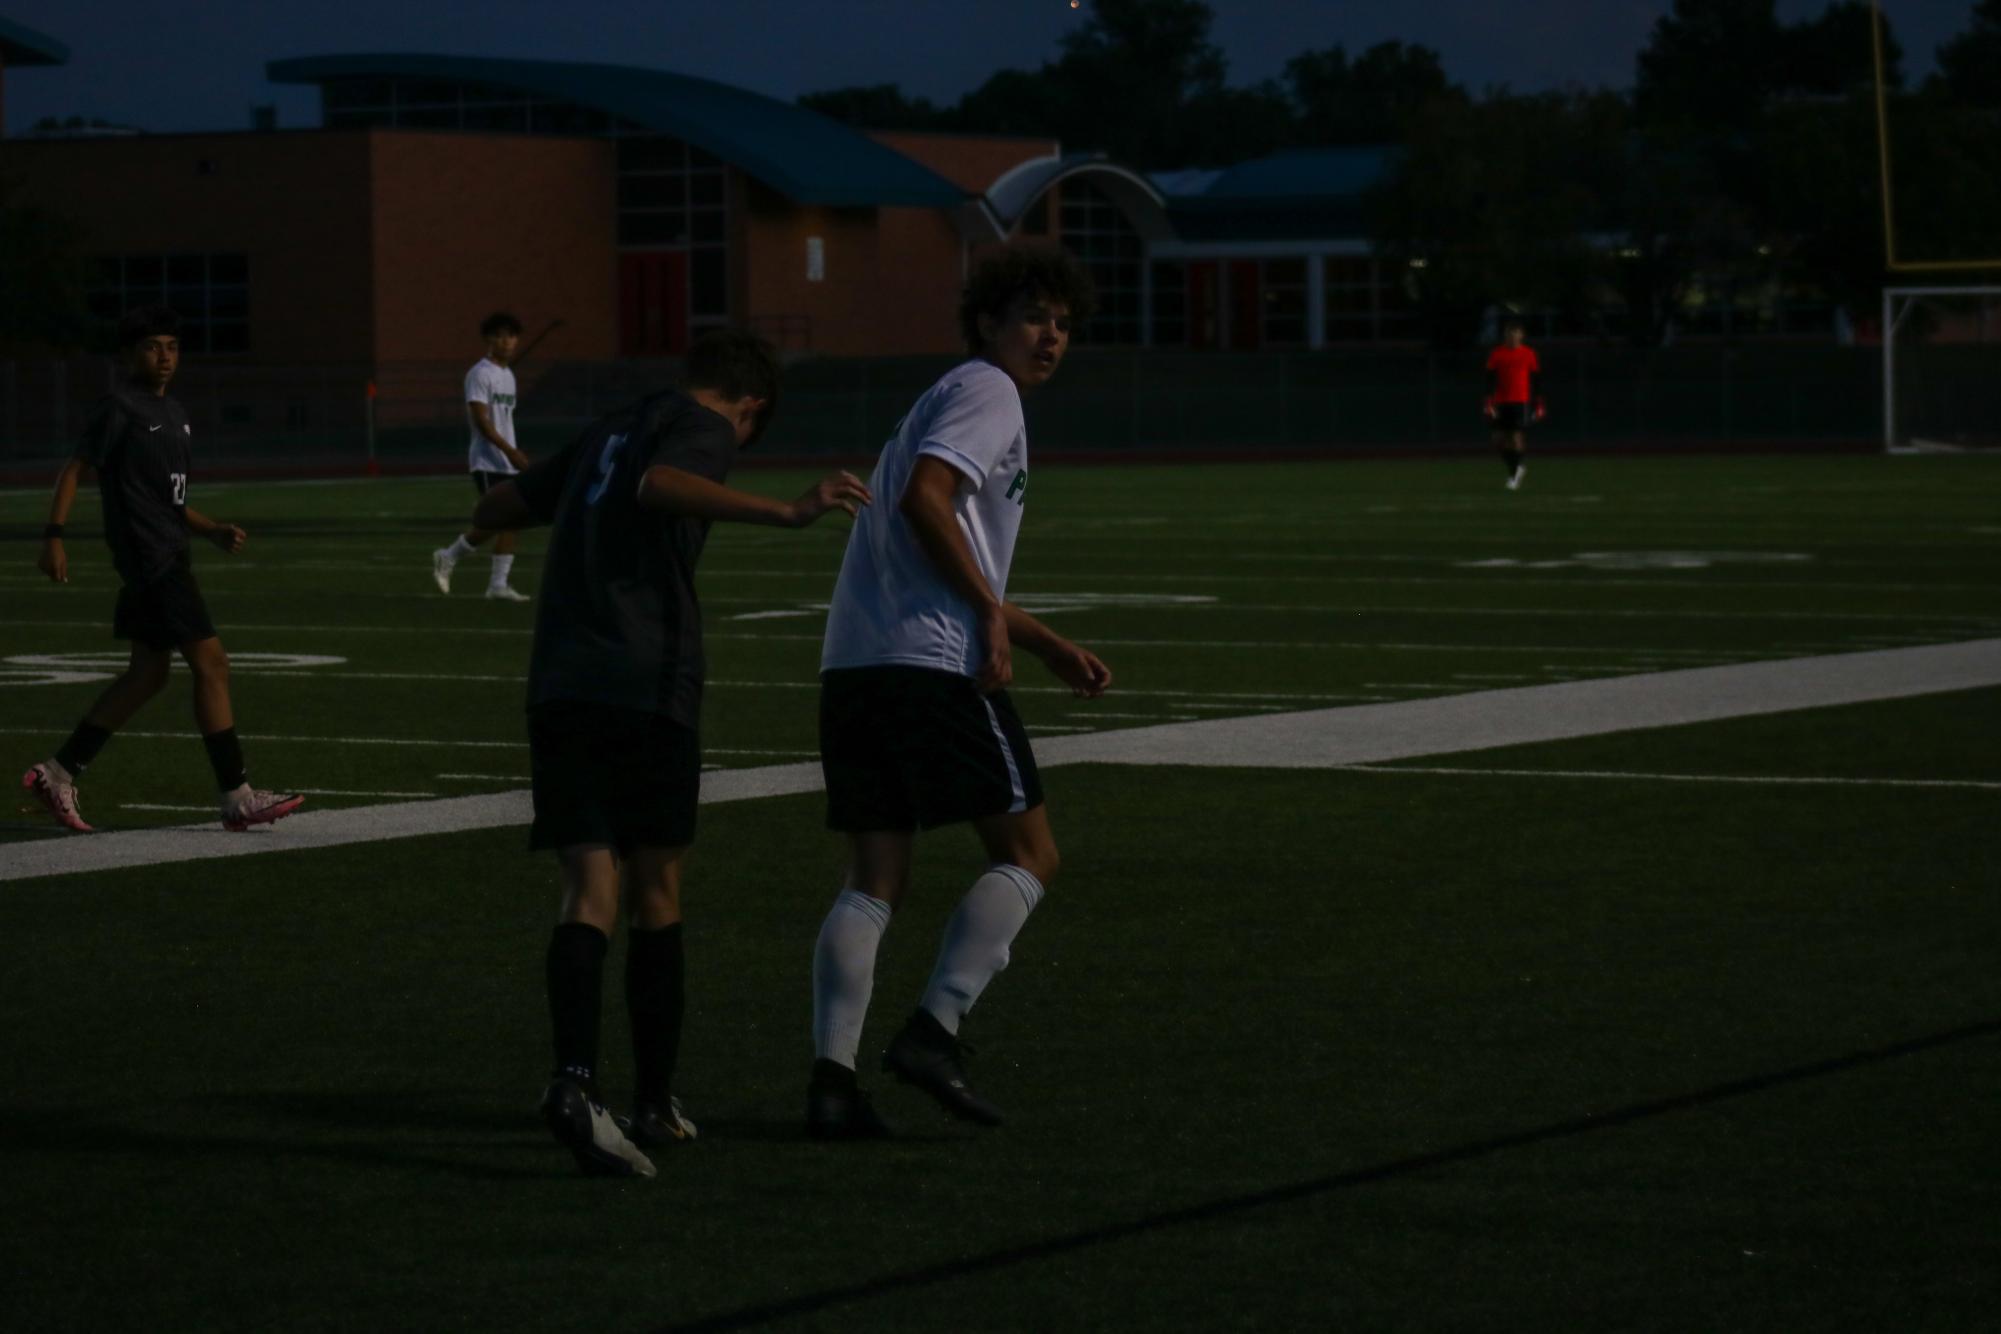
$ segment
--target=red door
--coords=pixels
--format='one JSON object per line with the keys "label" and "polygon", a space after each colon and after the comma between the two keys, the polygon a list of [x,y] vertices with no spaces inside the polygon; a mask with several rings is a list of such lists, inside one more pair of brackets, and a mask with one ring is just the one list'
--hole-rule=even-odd
{"label": "red door", "polygon": [[1220,266],[1214,261],[1193,261],[1187,265],[1187,310],[1189,346],[1200,351],[1218,347],[1221,330],[1219,324]]}
{"label": "red door", "polygon": [[1255,350],[1261,345],[1262,291],[1260,281],[1260,265],[1256,260],[1231,261],[1229,275],[1231,321],[1228,347],[1234,350]]}
{"label": "red door", "polygon": [[686,350],[688,303],[687,255],[683,251],[630,252],[620,255],[621,352],[628,356],[676,355]]}

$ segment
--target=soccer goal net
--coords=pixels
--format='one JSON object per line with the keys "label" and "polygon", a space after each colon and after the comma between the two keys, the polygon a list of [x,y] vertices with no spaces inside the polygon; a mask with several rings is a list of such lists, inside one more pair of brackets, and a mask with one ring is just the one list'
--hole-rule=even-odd
{"label": "soccer goal net", "polygon": [[2001,449],[2001,286],[1886,287],[1883,297],[1882,326],[1883,427],[1885,448],[1891,452],[1951,452],[1974,449]]}

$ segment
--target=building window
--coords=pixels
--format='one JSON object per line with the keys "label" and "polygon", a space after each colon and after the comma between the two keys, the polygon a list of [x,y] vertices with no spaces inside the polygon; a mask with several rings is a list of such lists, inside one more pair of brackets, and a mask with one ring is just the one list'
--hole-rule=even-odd
{"label": "building window", "polygon": [[597,136],[615,132],[614,123],[606,113],[568,103],[538,98],[520,89],[503,85],[430,79],[363,77],[322,81],[322,124],[328,128],[384,127]]}
{"label": "building window", "polygon": [[1098,188],[1088,183],[1074,180],[1060,186],[1060,242],[1088,269],[1096,290],[1098,309],[1093,319],[1072,334],[1075,342],[1099,345],[1134,345],[1140,343],[1144,246],[1141,237],[1116,204]]}
{"label": "building window", "polygon": [[1265,260],[1262,264],[1260,276],[1261,300],[1261,341],[1264,346],[1301,346],[1307,344],[1307,264],[1303,258]]}
{"label": "building window", "polygon": [[633,132],[617,137],[618,243],[622,249],[685,249],[689,252],[687,317],[690,332],[728,322],[728,185],[725,165],[718,159],[673,137]]}
{"label": "building window", "polygon": [[239,253],[177,253],[106,257],[97,261],[86,287],[86,301],[93,316],[112,325],[128,310],[147,305],[167,305],[182,319],[181,347],[189,353],[229,355],[249,351],[249,281],[247,256]]}

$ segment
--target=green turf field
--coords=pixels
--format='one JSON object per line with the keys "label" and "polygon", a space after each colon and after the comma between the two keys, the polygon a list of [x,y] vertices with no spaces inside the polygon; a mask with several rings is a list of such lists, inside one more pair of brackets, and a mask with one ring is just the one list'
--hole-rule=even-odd
{"label": "green turf field", "polygon": [[[976,1135],[891,1087],[878,1097],[901,1140],[828,1149],[800,1136],[811,943],[840,871],[815,795],[706,807],[689,877],[691,1009],[680,1088],[704,1135],[639,1184],[578,1180],[531,1112],[548,1060],[540,977],[554,873],[509,830],[0,883],[7,1088],[0,1099],[6,1309],[23,1328],[1800,1330],[1989,1330],[2001,1303],[2001,687],[1322,771],[1074,765],[1044,775],[1066,868],[969,1026],[974,1076],[1012,1122]],[[1113,665],[1114,691],[1080,704],[1023,664],[1019,703],[1039,736],[2001,635],[2001,469],[1985,458],[1538,459],[1517,495],[1488,460],[1037,471],[1011,593]],[[312,809],[510,791],[526,781],[519,706],[533,609],[483,601],[484,558],[463,564],[451,599],[430,587],[428,558],[470,508],[465,480],[202,486],[190,500],[252,532],[237,561],[199,547],[198,572],[235,663],[234,695],[254,781],[312,789]],[[798,533],[718,528],[702,568],[713,677],[703,735],[711,763],[732,770],[812,758],[818,632],[846,521]],[[19,769],[52,751],[99,686],[120,651],[106,631],[116,585],[85,500],[72,527],[72,584],[53,589],[31,569],[44,497],[0,492],[0,741]],[[84,814],[114,830],[203,819],[212,797],[181,674],[89,772]],[[976,863],[968,833],[925,841],[916,892],[885,941],[865,1059],[921,988],[938,928]],[[0,810],[0,856],[51,834],[13,797]],[[615,957],[605,1006],[609,1084],[626,1068]],[[762,471],[743,484],[789,494],[806,476]],[[533,588],[539,540],[529,537],[515,583]]]}

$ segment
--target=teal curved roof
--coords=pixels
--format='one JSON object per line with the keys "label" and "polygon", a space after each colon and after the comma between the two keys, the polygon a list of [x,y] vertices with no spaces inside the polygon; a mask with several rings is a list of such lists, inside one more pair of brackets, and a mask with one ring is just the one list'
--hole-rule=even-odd
{"label": "teal curved roof", "polygon": [[956,208],[968,198],[964,191],[922,165],[817,112],[716,81],[666,71],[605,64],[493,59],[416,54],[351,54],[271,61],[266,72],[275,83],[314,83],[354,77],[410,77],[498,84],[607,113],[683,140],[740,169],[797,202],[830,206],[888,206]]}
{"label": "teal curved roof", "polygon": [[70,52],[66,45],[39,32],[0,17],[0,62],[9,67],[67,64]]}

